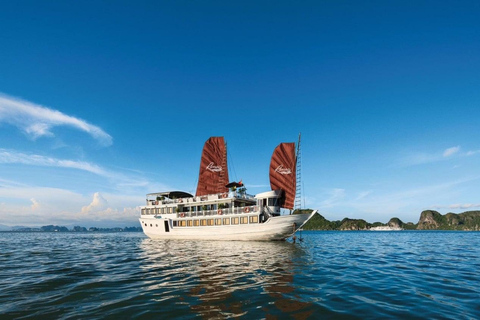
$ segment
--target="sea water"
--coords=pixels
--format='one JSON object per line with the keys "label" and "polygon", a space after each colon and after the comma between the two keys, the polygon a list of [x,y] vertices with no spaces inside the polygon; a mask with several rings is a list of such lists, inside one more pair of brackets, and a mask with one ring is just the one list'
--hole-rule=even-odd
{"label": "sea water", "polygon": [[409,231],[391,232],[310,232],[302,233],[303,241],[290,242],[180,241],[150,240],[141,233],[56,233],[36,232],[28,233],[0,232],[0,319],[153,319],[202,319],[238,318],[243,319],[428,319],[480,319],[480,232]]}

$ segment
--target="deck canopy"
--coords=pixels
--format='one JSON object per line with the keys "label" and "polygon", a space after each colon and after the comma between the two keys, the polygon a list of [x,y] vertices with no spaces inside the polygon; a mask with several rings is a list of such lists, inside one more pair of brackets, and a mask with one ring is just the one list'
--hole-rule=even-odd
{"label": "deck canopy", "polygon": [[224,187],[228,188],[237,187],[241,187],[245,185],[240,181],[241,182],[231,182],[229,183]]}
{"label": "deck canopy", "polygon": [[191,198],[194,196],[191,194],[186,192],[180,191],[169,191],[165,192],[153,193],[147,194],[147,198],[154,197],[163,197],[171,199],[180,198]]}

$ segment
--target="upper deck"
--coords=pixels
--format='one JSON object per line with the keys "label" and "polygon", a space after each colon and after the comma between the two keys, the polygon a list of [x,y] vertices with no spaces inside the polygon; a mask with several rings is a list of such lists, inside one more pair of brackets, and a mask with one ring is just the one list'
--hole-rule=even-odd
{"label": "upper deck", "polygon": [[253,211],[257,203],[257,199],[253,196],[243,192],[233,191],[222,193],[200,196],[194,196],[188,193],[179,191],[172,191],[170,192],[164,192],[147,194],[146,205],[141,208],[142,215],[172,214],[176,213],[179,217],[218,214],[241,213],[243,209],[248,207],[248,212]]}
{"label": "upper deck", "polygon": [[175,205],[173,206],[202,203],[204,204],[215,203],[223,203],[235,201],[240,202],[247,202],[250,204],[256,203],[256,198],[252,195],[245,193],[236,191],[200,196],[194,196],[188,193],[180,191],[173,191],[169,192],[164,192],[147,194],[146,206],[168,206]]}

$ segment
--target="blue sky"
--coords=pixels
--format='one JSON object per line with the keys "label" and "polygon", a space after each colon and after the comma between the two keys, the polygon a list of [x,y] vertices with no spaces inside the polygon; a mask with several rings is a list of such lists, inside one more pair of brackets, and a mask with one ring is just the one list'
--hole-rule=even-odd
{"label": "blue sky", "polygon": [[202,145],[211,136],[224,136],[228,143],[230,179],[243,181],[252,195],[269,189],[268,168],[272,151],[279,142],[293,142],[302,132],[302,173],[305,206],[317,210],[328,219],[363,218],[370,222],[386,222],[392,217],[417,223],[421,210],[434,209],[442,213],[480,210],[480,21],[480,4],[476,1],[238,1],[3,1],[0,10],[0,225],[41,225],[48,224],[98,226],[135,225],[146,193],[174,189],[195,192]]}

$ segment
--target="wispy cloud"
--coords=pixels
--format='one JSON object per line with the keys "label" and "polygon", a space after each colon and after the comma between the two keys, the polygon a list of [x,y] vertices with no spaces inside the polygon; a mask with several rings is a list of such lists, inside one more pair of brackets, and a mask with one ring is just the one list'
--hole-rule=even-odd
{"label": "wispy cloud", "polygon": [[466,156],[472,156],[476,154],[480,154],[480,150],[476,150],[472,151],[468,151],[466,154]]}
{"label": "wispy cloud", "polygon": [[41,155],[29,154],[19,152],[0,148],[0,163],[18,163],[28,165],[56,167],[70,168],[82,170],[97,174],[106,177],[110,175],[107,171],[96,165],[86,162],[79,161],[58,159]]}
{"label": "wispy cloud", "polygon": [[447,149],[443,152],[443,157],[449,157],[459,152],[460,148],[460,146],[454,146],[456,147],[452,147]]}
{"label": "wispy cloud", "polygon": [[461,152],[461,146],[456,146],[445,149],[443,152],[424,153],[420,152],[411,154],[409,156],[405,157],[400,160],[400,166],[410,166],[419,165],[454,159],[462,157],[467,157],[475,155],[480,154],[480,150],[477,150],[465,152]]}
{"label": "wispy cloud", "polygon": [[[143,188],[152,184],[140,174],[133,175],[131,174],[125,174],[107,169],[93,163],[82,161],[55,158],[41,155],[24,153],[13,150],[4,149],[0,148],[0,164],[4,163],[30,165],[35,166],[52,167],[81,170],[92,173],[99,176],[109,179],[118,188],[123,189],[121,190],[130,189]],[[2,181],[0,178],[0,185]]]}
{"label": "wispy cloud", "polygon": [[34,139],[44,136],[50,137],[54,135],[51,129],[57,126],[67,126],[72,127],[87,133],[97,140],[102,146],[108,146],[112,144],[112,137],[100,128],[81,119],[67,115],[59,111],[32,103],[21,99],[11,97],[0,93],[0,122],[8,123],[15,126],[30,136]]}
{"label": "wispy cloud", "polygon": [[465,209],[476,208],[480,208],[480,203],[476,204],[468,203],[464,204],[459,204],[441,205],[435,205],[431,207],[434,209]]}
{"label": "wispy cloud", "polygon": [[334,188],[328,191],[329,195],[327,199],[321,202],[321,207],[332,207],[343,199],[345,198],[345,189],[339,188]]}
{"label": "wispy cloud", "polygon": [[357,201],[365,198],[373,192],[371,191],[363,191],[362,193],[361,191],[355,199],[355,201]]}

